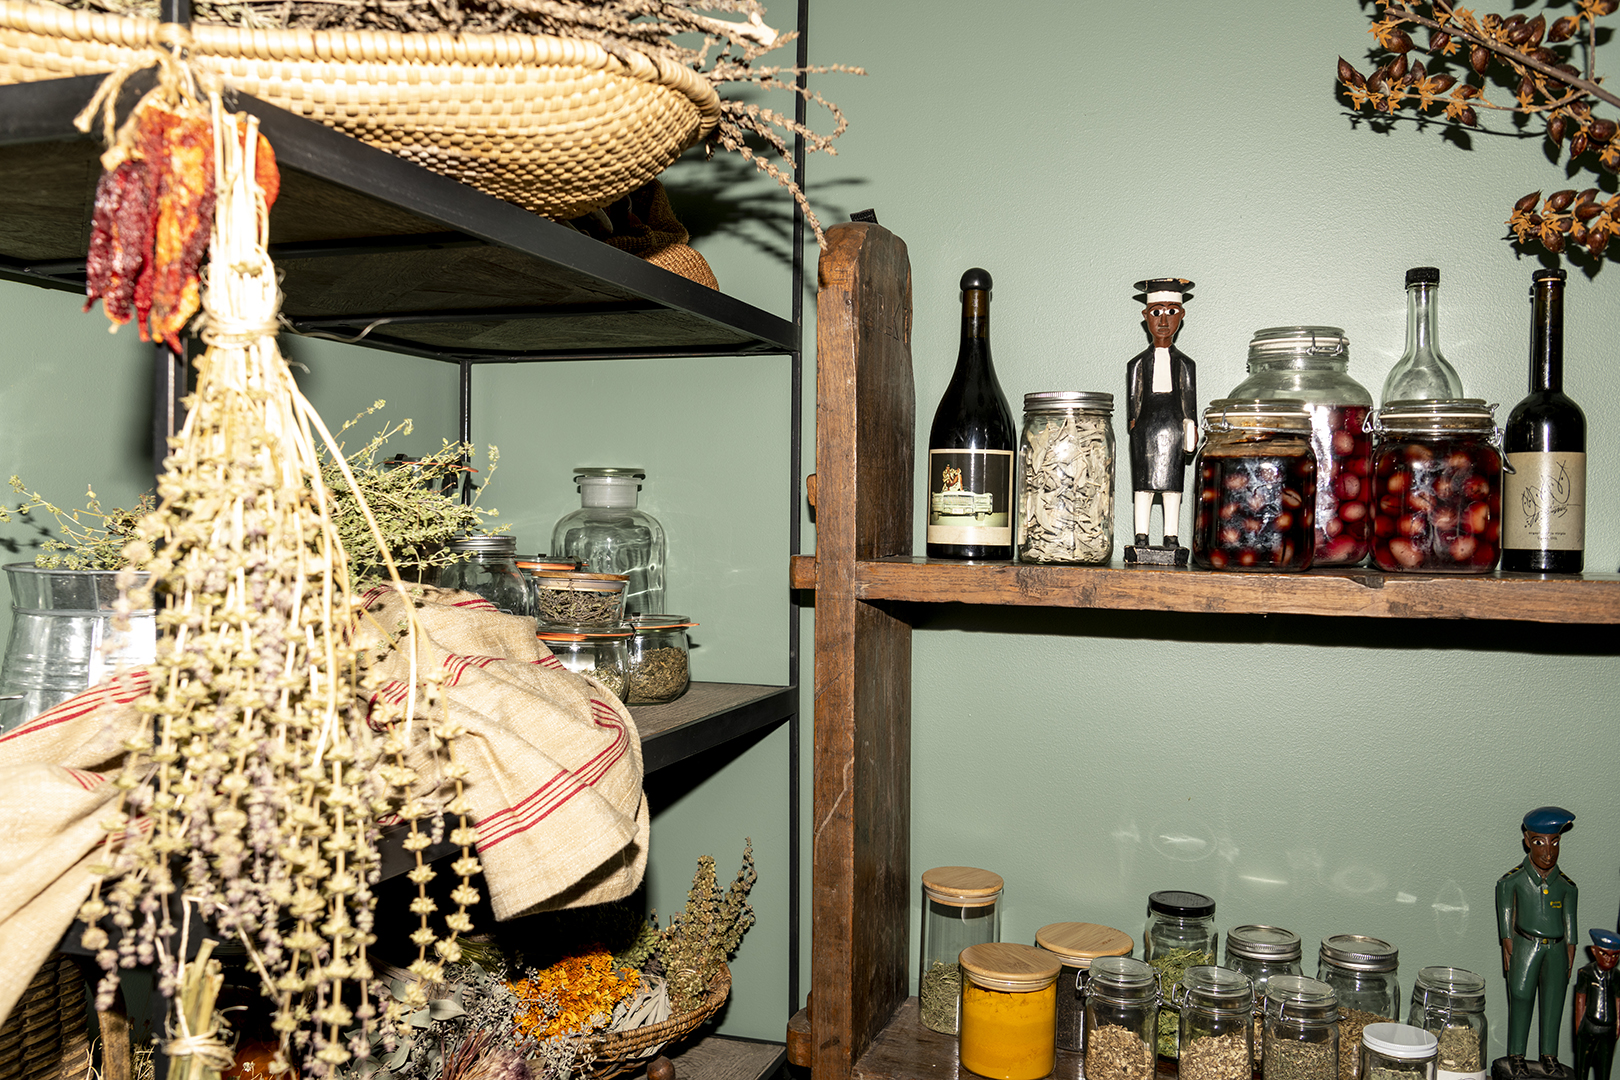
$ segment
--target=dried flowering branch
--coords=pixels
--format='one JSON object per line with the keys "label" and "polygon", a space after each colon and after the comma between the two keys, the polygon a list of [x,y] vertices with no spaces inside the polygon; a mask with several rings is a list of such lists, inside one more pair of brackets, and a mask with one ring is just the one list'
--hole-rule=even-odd
{"label": "dried flowering branch", "polygon": [[[1594,152],[1599,166],[1612,173],[1620,172],[1620,124],[1593,114],[1597,104],[1620,109],[1620,97],[1604,88],[1595,73],[1599,18],[1620,10],[1620,0],[1576,0],[1574,12],[1480,16],[1447,0],[1375,0],[1380,10],[1369,30],[1387,59],[1365,75],[1341,56],[1336,78],[1354,107],[1392,115],[1409,108],[1421,115],[1441,104],[1445,121],[1470,127],[1478,125],[1480,109],[1544,119],[1548,141],[1560,153],[1567,139],[1570,164],[1592,165],[1585,155]],[[1538,212],[1539,191],[1518,200],[1506,221],[1519,243],[1535,241],[1555,255],[1572,244],[1600,257],[1620,227],[1620,196],[1599,201],[1596,187],[1577,193],[1573,188],[1553,193]],[[1416,47],[1408,28],[1428,30],[1430,69],[1411,55]],[[1511,94],[1511,102],[1492,100],[1487,91],[1492,83]],[[1584,68],[1571,62],[1577,46],[1584,54]]]}
{"label": "dried flowering branch", "polygon": [[44,538],[41,542],[42,552],[35,557],[35,566],[48,569],[115,570],[125,566],[123,550],[134,534],[136,522],[155,508],[155,500],[151,493],[143,494],[134,509],[104,511],[93,488],[87,489],[85,506],[80,509],[64,509],[51,502],[40,493],[29,490],[19,476],[10,477],[11,488],[23,497],[16,507],[0,506],[0,523],[9,523],[14,515],[27,515],[39,508],[56,520],[61,536]]}
{"label": "dried flowering branch", "polygon": [[714,857],[701,856],[685,908],[663,931],[655,952],[669,981],[672,1009],[678,1014],[696,1007],[703,999],[717,970],[737,949],[745,933],[756,919],[746,897],[757,879],[750,840],[746,841],[741,868],[725,893],[717,887]]}

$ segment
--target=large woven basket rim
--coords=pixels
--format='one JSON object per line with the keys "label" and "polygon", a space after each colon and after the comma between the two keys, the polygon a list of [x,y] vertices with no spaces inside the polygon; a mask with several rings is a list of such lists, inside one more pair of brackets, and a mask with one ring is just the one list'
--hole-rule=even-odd
{"label": "large woven basket rim", "polygon": [[[626,49],[621,60],[594,42],[578,39],[511,33],[402,32],[377,30],[319,31],[300,29],[245,29],[208,24],[187,26],[191,55],[208,58],[401,66],[531,66],[564,65],[619,74],[678,91],[690,99],[701,115],[704,136],[714,129],[720,115],[720,99],[712,84],[700,73],[672,61]],[[176,27],[154,20],[63,8],[21,0],[0,0],[0,27],[71,41],[91,42],[139,50],[156,47],[174,35]]]}
{"label": "large woven basket rim", "polygon": [[684,1037],[714,1015],[729,997],[731,982],[729,968],[722,964],[711,980],[704,1000],[693,1010],[667,1019],[659,1023],[626,1031],[583,1037],[580,1041],[590,1044],[599,1064],[635,1054],[653,1046],[660,1046]]}

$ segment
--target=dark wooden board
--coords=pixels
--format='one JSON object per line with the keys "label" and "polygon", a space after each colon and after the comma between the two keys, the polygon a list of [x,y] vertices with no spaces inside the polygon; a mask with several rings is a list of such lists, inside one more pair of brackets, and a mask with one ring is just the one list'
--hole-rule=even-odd
{"label": "dark wooden board", "polygon": [[650,773],[742,735],[786,721],[797,708],[797,688],[766,685],[694,682],[683,696],[668,704],[632,706],[631,711],[641,739],[645,770]]}
{"label": "dark wooden board", "polygon": [[[762,1080],[780,1069],[785,1059],[785,1048],[783,1043],[710,1035],[694,1042],[683,1044],[667,1055],[674,1066],[676,1080]],[[627,1075],[628,1080],[635,1080],[646,1075],[644,1069]]]}
{"label": "dark wooden board", "polygon": [[[918,998],[910,997],[898,1008],[891,1021],[857,1064],[853,1075],[856,1080],[979,1080],[978,1075],[960,1066],[957,1037],[934,1032],[920,1024]],[[1059,1049],[1052,1078],[1072,1078],[1080,1075],[1080,1054]]]}

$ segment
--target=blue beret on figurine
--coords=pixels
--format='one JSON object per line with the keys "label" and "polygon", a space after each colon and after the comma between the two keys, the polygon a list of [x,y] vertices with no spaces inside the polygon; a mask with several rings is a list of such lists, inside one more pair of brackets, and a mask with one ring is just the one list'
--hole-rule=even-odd
{"label": "blue beret on figurine", "polygon": [[1593,961],[1579,969],[1575,977],[1572,1043],[1574,1047],[1574,1073],[1576,1080],[1585,1080],[1590,1072],[1592,1080],[1608,1080],[1620,1031],[1620,971],[1615,970],[1620,958],[1620,934],[1603,929],[1591,929]]}
{"label": "blue beret on figurine", "polygon": [[[1514,1080],[1525,1077],[1571,1080],[1571,1070],[1557,1060],[1561,1021],[1575,950],[1578,888],[1557,866],[1562,835],[1571,828],[1576,815],[1560,806],[1543,806],[1530,811],[1521,821],[1525,859],[1496,882],[1495,893],[1498,931],[1508,992],[1509,1020],[1506,1057],[1492,1063],[1494,1080]],[[1532,1014],[1539,1011],[1539,1063],[1526,1063],[1526,1051]]]}

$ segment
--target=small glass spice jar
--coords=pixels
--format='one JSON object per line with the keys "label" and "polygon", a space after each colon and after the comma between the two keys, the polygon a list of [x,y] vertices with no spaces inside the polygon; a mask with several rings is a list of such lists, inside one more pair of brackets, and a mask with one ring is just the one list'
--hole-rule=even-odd
{"label": "small glass spice jar", "polygon": [[1342,329],[1328,326],[1282,326],[1257,330],[1249,342],[1247,367],[1251,375],[1230,392],[1229,398],[1291,399],[1303,403],[1311,419],[1311,441],[1317,462],[1314,566],[1351,566],[1363,561],[1370,549],[1370,471],[1373,444],[1365,423],[1373,401],[1368,390],[1347,374],[1350,341]]}
{"label": "small glass spice jar", "polygon": [[[1214,925],[1215,901],[1206,895],[1188,891],[1166,890],[1149,894],[1148,919],[1143,936],[1145,960],[1157,971],[1164,987],[1172,987],[1179,983],[1189,967],[1217,964],[1219,934]],[[1177,1058],[1179,1023],[1173,1003],[1167,1001],[1161,1006],[1157,1030],[1156,1051],[1161,1059],[1172,1062]]]}
{"label": "small glass spice jar", "polygon": [[626,597],[629,578],[624,575],[600,574],[575,571],[542,571],[531,572],[538,618],[542,624],[612,627],[622,625],[625,620]]}
{"label": "small glass spice jar", "polygon": [[1361,1061],[1360,1075],[1370,1080],[1436,1080],[1437,1039],[1433,1034],[1421,1028],[1399,1023],[1386,1022],[1368,1025],[1362,1032]]}
{"label": "small glass spice jar", "polygon": [[1037,1080],[1051,1073],[1055,1064],[1055,1020],[1059,961],[1041,949],[1017,943],[988,943],[967,947],[958,955],[962,974],[959,1041],[959,1061],[966,1069],[993,1080]]}
{"label": "small glass spice jar", "polygon": [[1227,968],[1200,965],[1188,968],[1172,996],[1180,1012],[1179,1045],[1179,1075],[1186,1080],[1250,1080],[1252,1075],[1254,995],[1253,987],[1247,976]]}
{"label": "small glass spice jar", "polygon": [[1084,1080],[1152,1080],[1155,1070],[1154,1045],[1160,998],[1158,976],[1148,963],[1125,956],[1098,957],[1092,964],[1085,991]]}
{"label": "small glass spice jar", "polygon": [[629,676],[627,705],[658,704],[674,701],[685,693],[690,685],[688,629],[698,624],[681,615],[649,614],[631,617],[630,623],[635,632],[629,644]]}
{"label": "small glass spice jar", "polygon": [[1000,936],[1000,902],[1004,887],[1003,878],[990,871],[971,867],[949,866],[930,869],[922,874],[922,915],[920,951],[919,992],[921,1021],[927,1028],[946,1034],[957,1034],[961,992],[960,953],[970,946],[996,942]]}
{"label": "small glass spice jar", "polygon": [[1264,1041],[1261,1056],[1266,1080],[1338,1080],[1340,1073],[1340,1049],[1339,1002],[1332,987],[1318,980],[1295,975],[1276,975],[1268,981],[1265,1002]]}
{"label": "small glass spice jar", "polygon": [[536,613],[528,578],[517,566],[516,538],[510,535],[465,534],[453,538],[445,545],[449,551],[466,554],[465,559],[440,568],[437,581],[441,588],[471,592],[483,597],[500,610],[509,614],[534,617]]}
{"label": "small glass spice jar", "polygon": [[1376,416],[1378,437],[1373,476],[1373,563],[1380,569],[1391,572],[1460,573],[1487,574],[1496,567],[1500,552],[1502,461],[1500,435],[1494,424],[1493,407],[1480,399],[1440,399],[1388,403]]}
{"label": "small glass spice jar", "polygon": [[1310,568],[1314,557],[1317,461],[1311,445],[1312,419],[1302,402],[1275,399],[1223,399],[1212,402],[1204,411],[1204,440],[1194,461],[1195,502],[1192,550],[1193,562],[1207,570],[1302,571]]}
{"label": "small glass spice jar", "polygon": [[1019,515],[1016,540],[1018,560],[1027,563],[1058,564],[1105,564],[1113,553],[1115,441],[1111,423],[1113,394],[1090,392],[1053,391],[1026,394],[1019,457]]}
{"label": "small glass spice jar", "polygon": [[623,702],[629,671],[629,642],[633,632],[629,627],[611,628],[576,626],[541,626],[536,636],[569,671],[595,678]]}
{"label": "small glass spice jar", "polygon": [[1341,1036],[1345,1049],[1340,1066],[1342,1080],[1357,1080],[1360,1068],[1359,1040],[1362,1030],[1369,1024],[1391,1021],[1398,1017],[1401,999],[1398,978],[1398,950],[1386,941],[1362,935],[1337,935],[1321,941],[1317,978],[1333,987],[1341,1004]]}
{"label": "small glass spice jar", "polygon": [[1301,975],[1302,944],[1299,935],[1283,928],[1250,924],[1232,928],[1226,935],[1225,966],[1246,975],[1254,986],[1255,1004],[1253,1026],[1253,1051],[1255,1068],[1258,1073],[1263,1040],[1263,1021],[1266,986],[1274,975]]}
{"label": "small glass spice jar", "polygon": [[1041,927],[1036,934],[1036,945],[1055,955],[1063,966],[1058,979],[1057,1016],[1057,1047],[1069,1051],[1084,1051],[1084,990],[1093,961],[1102,956],[1128,956],[1134,948],[1134,939],[1122,931],[1102,925],[1080,922],[1061,922]]}
{"label": "small glass spice jar", "polygon": [[1483,977],[1465,969],[1437,966],[1421,968],[1414,983],[1407,1019],[1409,1025],[1424,1029],[1437,1037],[1436,1080],[1486,1080],[1487,1064],[1484,1054],[1489,1041],[1486,1014],[1486,983]]}

